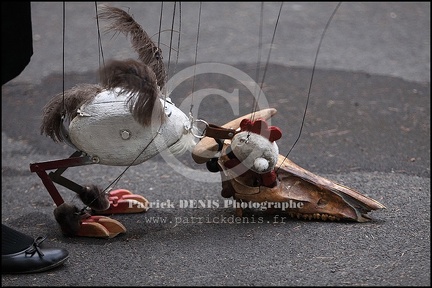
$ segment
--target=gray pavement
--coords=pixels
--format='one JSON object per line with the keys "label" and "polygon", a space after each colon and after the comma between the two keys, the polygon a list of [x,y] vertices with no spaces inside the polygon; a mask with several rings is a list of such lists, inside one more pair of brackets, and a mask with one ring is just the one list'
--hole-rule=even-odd
{"label": "gray pavement", "polygon": [[[73,151],[70,147],[56,143],[39,134],[41,109],[52,96],[63,90],[62,3],[32,2],[34,54],[29,65],[20,76],[2,87],[2,223],[34,236],[47,235],[49,244],[69,249],[70,259],[63,267],[42,274],[22,275],[2,275],[2,286],[153,286],[162,285],[315,286],[319,285],[352,286],[430,286],[430,2],[384,2],[342,3],[324,39],[318,59],[309,105],[301,138],[288,157],[297,164],[317,174],[356,189],[384,204],[388,209],[371,212],[372,221],[367,223],[321,222],[288,219],[281,221],[258,213],[242,224],[228,223],[235,211],[226,207],[179,208],[181,200],[208,200],[223,203],[219,175],[206,173],[205,167],[193,163],[188,152],[171,163],[166,157],[158,156],[127,171],[118,185],[153,201],[176,203],[174,208],[152,208],[146,213],[111,216],[126,225],[127,233],[112,239],[69,238],[62,235],[53,216],[55,205],[38,177],[29,171],[29,163],[67,158]],[[226,74],[203,73],[198,76],[196,90],[219,89],[236,96],[228,101],[217,95],[207,95],[199,104],[196,116],[218,125],[252,111],[249,81],[239,83],[238,78],[248,75],[253,83],[257,68],[260,4],[244,2],[232,3],[203,2],[197,63],[213,62],[226,65]],[[321,32],[337,3],[286,2],[283,8],[263,88],[263,104],[278,110],[271,123],[282,128],[283,136],[278,142],[282,155],[287,153],[298,135],[306,100],[314,57]],[[65,89],[77,83],[96,83],[99,60],[94,2],[66,2]],[[182,25],[179,64],[175,65],[176,53],[172,53],[170,66],[171,80],[186,74],[195,61],[198,10],[199,2],[181,4]],[[111,2],[116,6],[127,9],[152,37],[157,40],[161,2]],[[66,176],[82,184],[107,185],[123,171],[123,167],[92,165],[67,169]],[[125,37],[101,34],[105,59],[136,57]],[[264,3],[263,63],[266,57],[280,3]],[[171,99],[185,111],[189,111],[191,78],[172,88]],[[171,28],[173,2],[163,2],[163,30]],[[59,186],[60,192],[68,202],[81,205],[73,193]],[[169,32],[162,32],[161,43],[169,45]],[[163,46],[164,60],[168,62],[168,49]]]}

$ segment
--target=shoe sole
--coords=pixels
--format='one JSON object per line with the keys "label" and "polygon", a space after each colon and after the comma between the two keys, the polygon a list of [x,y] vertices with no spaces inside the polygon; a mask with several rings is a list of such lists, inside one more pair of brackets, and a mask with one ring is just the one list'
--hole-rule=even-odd
{"label": "shoe sole", "polygon": [[49,266],[44,267],[39,269],[27,271],[20,272],[16,272],[12,271],[2,272],[2,274],[25,274],[38,273],[50,270],[55,268],[61,265],[67,260],[69,259],[69,255],[63,259]]}

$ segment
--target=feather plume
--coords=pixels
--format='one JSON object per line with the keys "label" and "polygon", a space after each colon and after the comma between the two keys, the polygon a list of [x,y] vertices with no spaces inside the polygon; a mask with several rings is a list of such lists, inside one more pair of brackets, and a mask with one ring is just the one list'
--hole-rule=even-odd
{"label": "feather plume", "polygon": [[166,73],[162,58],[162,51],[155,44],[148,35],[136,21],[127,13],[119,8],[103,5],[99,5],[99,11],[98,15],[100,19],[106,20],[110,23],[107,27],[107,32],[112,31],[119,33],[123,33],[126,37],[130,35],[130,40],[133,48],[138,54],[139,60],[150,67],[155,73],[158,85],[162,89],[166,81]]}
{"label": "feather plume", "polygon": [[134,96],[128,98],[129,109],[132,115],[137,122],[144,126],[150,125],[153,118],[154,119],[160,119],[161,123],[165,121],[165,116],[161,102],[159,100],[159,91],[157,86],[155,73],[146,65],[138,61],[130,59],[131,60],[112,60],[102,69],[100,74],[102,85],[107,89],[121,88],[120,93],[130,93]]}
{"label": "feather plume", "polygon": [[65,116],[64,121],[73,119],[77,113],[77,109],[82,105],[93,100],[96,95],[100,93],[103,89],[99,84],[78,84],[72,88],[56,95],[44,106],[42,115],[43,117],[40,130],[41,134],[48,136],[55,142],[64,142],[65,140],[61,127],[62,123],[62,117]]}

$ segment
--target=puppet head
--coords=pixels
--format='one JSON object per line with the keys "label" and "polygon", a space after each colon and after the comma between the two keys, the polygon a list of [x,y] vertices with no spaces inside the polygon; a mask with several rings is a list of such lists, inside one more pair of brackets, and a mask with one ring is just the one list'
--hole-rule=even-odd
{"label": "puppet head", "polygon": [[234,136],[231,143],[231,150],[235,157],[245,166],[249,169],[257,173],[262,174],[272,171],[276,165],[279,153],[278,147],[275,141],[281,138],[282,134],[280,129],[275,126],[269,126],[264,119],[257,119],[255,122],[248,119],[241,120],[240,127],[241,131]]}

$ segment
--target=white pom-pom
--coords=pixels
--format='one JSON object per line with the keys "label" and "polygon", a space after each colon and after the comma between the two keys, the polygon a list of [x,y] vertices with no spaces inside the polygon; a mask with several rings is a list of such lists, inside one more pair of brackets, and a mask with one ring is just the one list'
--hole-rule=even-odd
{"label": "white pom-pom", "polygon": [[256,171],[260,172],[268,170],[269,164],[268,160],[265,159],[260,157],[260,158],[255,159],[254,163],[254,167]]}

